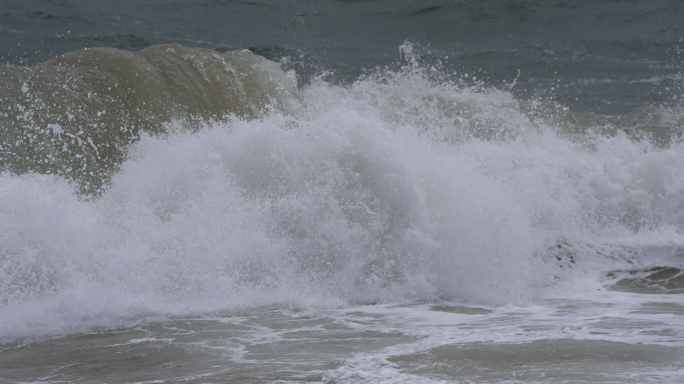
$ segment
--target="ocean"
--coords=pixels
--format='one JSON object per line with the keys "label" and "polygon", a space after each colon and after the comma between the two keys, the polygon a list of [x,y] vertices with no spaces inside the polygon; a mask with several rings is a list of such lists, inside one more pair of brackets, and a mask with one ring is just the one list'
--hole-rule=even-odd
{"label": "ocean", "polygon": [[676,0],[481,0],[426,1],[384,0],[235,0],[4,0],[0,5],[0,383],[684,383],[684,3]]}

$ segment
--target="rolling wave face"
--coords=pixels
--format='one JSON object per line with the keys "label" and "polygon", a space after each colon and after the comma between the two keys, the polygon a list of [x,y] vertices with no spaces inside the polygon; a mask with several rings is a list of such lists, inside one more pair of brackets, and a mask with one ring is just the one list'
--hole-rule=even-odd
{"label": "rolling wave face", "polygon": [[77,182],[83,195],[98,193],[126,156],[126,148],[143,134],[166,132],[164,124],[176,119],[187,119],[186,128],[196,130],[206,120],[224,120],[233,117],[248,119],[262,115],[268,104],[286,113],[297,107],[296,84],[293,73],[283,73],[277,64],[244,50],[221,53],[213,50],[188,48],[178,45],[156,45],[136,53],[109,48],[95,48],[70,53],[31,67],[8,66],[0,70],[0,123],[2,127],[0,147],[0,167],[15,173],[35,172],[57,174]]}
{"label": "rolling wave face", "polygon": [[[0,175],[0,335],[3,339],[77,331],[96,326],[115,326],[139,320],[212,313],[267,306],[329,307],[381,301],[408,302],[454,299],[498,304],[529,301],[542,296],[554,283],[629,263],[644,263],[649,249],[674,254],[684,249],[684,195],[684,158],[680,139],[681,113],[676,107],[643,109],[619,118],[575,114],[554,103],[518,100],[506,92],[435,81],[416,64],[396,73],[377,73],[344,88],[319,81],[297,92],[290,77],[271,63],[242,51],[224,55],[167,45],[138,53],[148,63],[206,54],[210,63],[232,63],[224,76],[255,86],[213,91],[232,95],[256,93],[235,109],[226,101],[223,119],[200,114],[202,96],[154,93],[155,104],[143,101],[151,118],[120,148],[111,143],[121,157],[104,157],[113,163],[83,170],[106,169],[107,188],[95,199],[82,199],[69,180],[71,163],[47,162],[46,169],[29,167]],[[52,147],[86,151],[90,144],[76,123],[40,121],[60,126],[42,135]],[[92,130],[93,152],[116,138],[119,133]],[[202,76],[167,75],[166,91],[188,77],[199,83],[191,89],[202,90]],[[45,63],[56,73],[72,73],[73,67]],[[120,108],[106,111],[100,118],[130,111],[123,100]],[[34,132],[28,118],[10,125]],[[197,101],[172,109],[183,97]],[[89,145],[77,147],[67,132]],[[122,94],[137,90],[132,79]],[[25,75],[41,66],[11,72]],[[178,68],[165,61],[154,68]],[[211,117],[197,125],[193,116]],[[29,141],[15,146],[33,150]],[[82,97],[82,110],[91,104]]]}

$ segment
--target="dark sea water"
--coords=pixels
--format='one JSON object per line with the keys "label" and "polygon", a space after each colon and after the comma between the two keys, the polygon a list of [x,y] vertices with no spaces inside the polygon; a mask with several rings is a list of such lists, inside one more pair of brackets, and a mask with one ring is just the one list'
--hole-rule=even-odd
{"label": "dark sea water", "polygon": [[680,1],[493,1],[289,1],[24,1],[4,0],[0,17],[1,60],[11,64],[32,65],[56,56],[88,47],[108,47],[136,51],[152,45],[173,43],[219,50],[248,49],[271,60],[281,62],[284,56],[289,58],[287,66],[295,67],[302,85],[328,70],[331,82],[347,84],[369,69],[396,64],[400,45],[408,41],[420,46],[422,60],[442,60],[447,72],[477,76],[488,86],[504,88],[517,78],[515,96],[552,98],[577,111],[613,114],[626,113],[639,106],[667,103],[681,91],[682,44],[684,12]]}
{"label": "dark sea water", "polygon": [[2,0],[0,12],[0,383],[176,383],[273,382],[378,383],[489,382],[677,383],[684,377],[684,2],[632,0],[484,1],[340,1]]}

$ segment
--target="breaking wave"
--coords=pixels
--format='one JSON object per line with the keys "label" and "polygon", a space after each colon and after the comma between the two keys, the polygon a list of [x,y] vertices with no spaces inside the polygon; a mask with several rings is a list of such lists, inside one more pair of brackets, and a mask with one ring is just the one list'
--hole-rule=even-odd
{"label": "breaking wave", "polygon": [[32,67],[6,67],[0,71],[0,157],[0,338],[4,340],[72,332],[153,319],[219,313],[263,307],[330,308],[359,303],[458,300],[498,304],[534,301],[559,281],[634,264],[653,265],[656,256],[678,261],[684,246],[684,147],[680,140],[684,116],[681,106],[645,107],[623,116],[582,115],[549,101],[517,99],[505,91],[443,79],[414,61],[397,71],[377,71],[344,88],[319,81],[297,90],[294,74],[281,71],[278,65],[244,50],[224,53],[165,44],[134,53],[110,49],[78,51]]}

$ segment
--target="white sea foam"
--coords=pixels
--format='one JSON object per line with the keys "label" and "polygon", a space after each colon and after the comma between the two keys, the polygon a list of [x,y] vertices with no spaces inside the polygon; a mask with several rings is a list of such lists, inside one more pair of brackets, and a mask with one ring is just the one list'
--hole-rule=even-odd
{"label": "white sea foam", "polygon": [[599,282],[598,272],[633,265],[652,265],[655,252],[670,258],[668,264],[680,264],[684,224],[684,148],[676,140],[663,147],[606,129],[567,114],[558,106],[524,103],[502,91],[474,89],[451,83],[433,84],[415,70],[383,77],[370,77],[346,88],[319,82],[302,91],[303,109],[286,115],[274,110],[258,120],[239,119],[209,124],[193,134],[180,121],[169,126],[167,135],[141,137],[101,198],[85,200],[74,195],[73,187],[60,177],[32,174],[0,176],[0,332],[2,341],[82,331],[157,319],[221,313],[260,307],[333,308],[372,302],[412,303],[447,299],[497,305],[530,303],[581,281]]}

